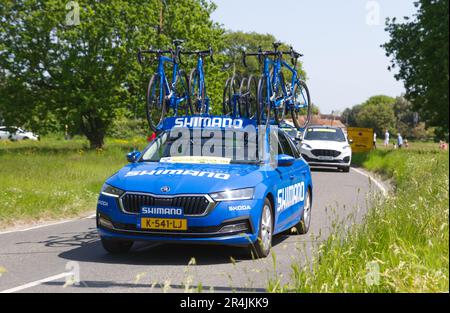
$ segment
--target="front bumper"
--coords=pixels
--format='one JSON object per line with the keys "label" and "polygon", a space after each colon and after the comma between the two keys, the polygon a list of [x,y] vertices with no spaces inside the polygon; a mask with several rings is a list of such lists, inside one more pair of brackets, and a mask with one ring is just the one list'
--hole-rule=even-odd
{"label": "front bumper", "polygon": [[[138,229],[137,225],[139,220],[142,216],[139,214],[127,214],[123,212],[119,206],[118,199],[100,195],[99,202],[97,209],[97,226],[100,236],[112,239],[139,241],[183,243],[212,244],[220,244],[236,246],[246,246],[257,241],[257,230],[255,225],[259,225],[258,214],[256,213],[261,206],[257,200],[234,202],[219,202],[207,215],[195,217],[191,216],[176,217],[170,216],[147,216],[145,217],[176,218],[186,219],[188,224],[188,231],[164,231],[154,230],[150,231]],[[235,205],[241,207],[248,207],[252,210],[238,211],[230,211],[230,207]]]}
{"label": "front bumper", "polygon": [[345,151],[336,157],[331,157],[328,159],[324,159],[317,156],[312,153],[312,150],[301,149],[301,155],[310,166],[329,167],[349,167],[351,164],[352,155],[351,151]]}

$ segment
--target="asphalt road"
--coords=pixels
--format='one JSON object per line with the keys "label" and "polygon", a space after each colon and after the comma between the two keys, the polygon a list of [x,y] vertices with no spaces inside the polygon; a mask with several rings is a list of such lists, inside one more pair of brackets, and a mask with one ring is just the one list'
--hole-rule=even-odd
{"label": "asphalt road", "polygon": [[[110,256],[102,249],[95,227],[95,218],[90,218],[22,231],[6,233],[0,233],[0,291],[19,292],[184,292],[187,286],[193,287],[201,283],[203,292],[214,290],[216,292],[248,291],[263,292],[271,279],[280,279],[282,283],[289,281],[292,263],[304,263],[317,250],[317,246],[329,235],[334,221],[338,220],[347,225],[360,222],[373,199],[380,196],[380,188],[360,172],[353,170],[348,174],[327,170],[317,170],[312,174],[315,187],[312,221],[310,234],[303,236],[279,236],[275,238],[273,250],[275,257],[262,260],[253,260],[244,249],[216,246],[166,245],[136,245],[130,254],[122,256]],[[72,283],[79,280],[79,284]]]}

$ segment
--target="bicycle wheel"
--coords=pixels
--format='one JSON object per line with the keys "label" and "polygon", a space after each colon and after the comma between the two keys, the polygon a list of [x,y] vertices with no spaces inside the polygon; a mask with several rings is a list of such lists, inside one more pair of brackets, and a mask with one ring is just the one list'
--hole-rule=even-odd
{"label": "bicycle wheel", "polygon": [[246,77],[244,77],[241,82],[239,90],[240,100],[239,107],[240,117],[245,118],[249,118],[249,113],[247,109],[246,101],[246,97],[248,80]]}
{"label": "bicycle wheel", "polygon": [[[284,76],[282,72],[280,72],[279,77],[279,83],[275,90],[275,87],[274,90],[274,94],[272,95],[276,100],[277,101],[284,98],[283,87],[285,84]],[[284,102],[279,106],[275,108],[273,108],[275,121],[278,126],[284,119],[286,111],[286,106]]]}
{"label": "bicycle wheel", "polygon": [[147,100],[146,113],[148,122],[150,127],[152,131],[157,132],[159,127],[164,119],[166,115],[168,109],[166,108],[165,89],[161,82],[161,78],[159,74],[155,74],[150,80],[147,92]]}
{"label": "bicycle wheel", "polygon": [[268,88],[268,78],[263,75],[260,79],[258,84],[257,113],[256,118],[257,116],[257,121],[258,125],[263,125],[268,126],[270,120],[271,108],[270,95],[271,91]]}
{"label": "bicycle wheel", "polygon": [[229,90],[230,86],[231,78],[228,78],[226,82],[225,87],[223,93],[222,112],[224,116],[228,116],[231,114],[232,110],[231,105],[230,107],[231,102],[229,98]]}
{"label": "bicycle wheel", "polygon": [[253,75],[251,75],[248,80],[247,84],[246,95],[246,109],[248,118],[253,119],[255,119],[258,113],[258,108],[257,110],[258,105],[257,101],[258,91],[258,83],[256,79]]}
{"label": "bicycle wheel", "polygon": [[291,113],[294,124],[297,129],[305,129],[311,121],[312,116],[312,112],[313,104],[312,106],[309,90],[305,82],[301,81],[297,81],[294,87],[294,93],[293,91],[294,99],[294,104],[291,108]]}
{"label": "bicycle wheel", "polygon": [[202,114],[206,113],[206,100],[205,98],[206,92],[204,83],[200,79],[200,75],[199,70],[195,69],[191,72],[190,79],[190,86],[191,92],[190,92],[193,109],[195,114]]}
{"label": "bicycle wheel", "polygon": [[230,82],[229,91],[230,106],[232,115],[235,119],[241,117],[241,113],[240,111],[241,107],[240,102],[240,90],[241,84],[240,80],[237,75],[233,75]]}
{"label": "bicycle wheel", "polygon": [[184,114],[187,116],[193,115],[193,111],[191,99],[189,91],[189,81],[187,76],[184,71],[180,71],[176,79],[174,88],[174,92],[177,100],[181,100],[178,105],[177,110],[177,115]]}

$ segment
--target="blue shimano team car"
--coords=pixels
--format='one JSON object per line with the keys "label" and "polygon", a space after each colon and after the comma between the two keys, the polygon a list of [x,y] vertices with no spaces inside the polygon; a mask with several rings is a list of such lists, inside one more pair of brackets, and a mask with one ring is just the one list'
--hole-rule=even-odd
{"label": "blue shimano team car", "polygon": [[136,241],[201,244],[217,244],[246,247],[253,251],[256,258],[269,256],[274,235],[295,231],[300,234],[306,234],[310,228],[313,189],[310,168],[302,158],[296,146],[285,132],[275,126],[258,128],[254,120],[214,117],[193,116],[168,118],[164,121],[163,130],[144,151],[128,153],[129,164],[108,179],[104,185],[99,197],[97,209],[97,225],[103,246],[109,253],[127,253]]}

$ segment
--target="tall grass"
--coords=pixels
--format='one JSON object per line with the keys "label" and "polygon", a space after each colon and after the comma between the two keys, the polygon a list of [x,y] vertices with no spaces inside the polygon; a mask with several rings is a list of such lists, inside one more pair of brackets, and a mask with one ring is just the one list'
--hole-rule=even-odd
{"label": "tall grass", "polygon": [[94,151],[88,149],[88,142],[82,139],[67,141],[50,138],[37,142],[18,142],[0,141],[0,227],[10,226],[14,224],[39,220],[72,217],[94,210],[99,191],[104,180],[126,164],[125,154],[132,150],[134,146],[142,147],[146,141],[107,140],[107,149]]}
{"label": "tall grass", "polygon": [[269,291],[281,292],[449,292],[449,154],[429,150],[377,151],[365,156],[357,156],[355,160],[371,171],[375,171],[393,179],[396,186],[395,194],[387,199],[375,205],[369,212],[363,224],[355,226],[345,234],[338,230],[321,245],[318,253],[310,263],[305,265],[294,264],[291,283],[278,288],[277,282],[270,282]]}

